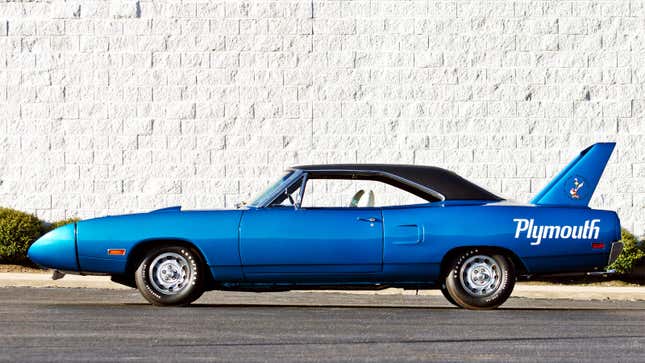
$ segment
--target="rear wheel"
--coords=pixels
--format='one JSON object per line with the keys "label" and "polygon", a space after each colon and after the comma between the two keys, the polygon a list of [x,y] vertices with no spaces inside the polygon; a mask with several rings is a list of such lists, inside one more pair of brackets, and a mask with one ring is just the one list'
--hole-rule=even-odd
{"label": "rear wheel", "polygon": [[180,306],[187,305],[199,298],[204,290],[204,274],[199,255],[191,249],[183,246],[174,246],[170,245],[151,249],[143,258],[135,273],[135,280],[137,287],[145,299],[154,305],[161,306]]}
{"label": "rear wheel", "polygon": [[451,261],[445,280],[446,291],[453,300],[455,304],[467,309],[493,309],[504,303],[510,295],[514,287],[516,275],[513,264],[508,258],[501,254],[477,249],[472,249],[463,253]]}

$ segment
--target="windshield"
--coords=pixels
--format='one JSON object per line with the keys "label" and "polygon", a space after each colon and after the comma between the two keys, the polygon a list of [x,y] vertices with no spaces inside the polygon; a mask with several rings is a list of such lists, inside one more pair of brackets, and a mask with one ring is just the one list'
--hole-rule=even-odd
{"label": "windshield", "polygon": [[271,196],[276,188],[278,187],[290,177],[293,173],[293,171],[289,171],[283,176],[269,187],[252,201],[249,205],[250,206],[257,206],[261,204],[265,199]]}

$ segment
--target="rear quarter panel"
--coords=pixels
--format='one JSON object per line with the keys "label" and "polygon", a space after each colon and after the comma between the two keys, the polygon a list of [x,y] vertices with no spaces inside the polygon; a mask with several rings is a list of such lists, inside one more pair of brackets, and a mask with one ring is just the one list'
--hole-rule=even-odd
{"label": "rear quarter panel", "polygon": [[[230,211],[193,211],[137,214],[99,218],[78,222],[77,231],[79,264],[82,272],[107,273],[116,274],[125,272],[127,258],[130,252],[137,244],[153,240],[175,240],[184,241],[194,244],[200,251],[213,272],[223,274],[222,278],[235,280],[241,277],[241,272],[238,248],[238,226],[242,211],[234,210]],[[110,256],[106,253],[108,249],[126,249],[126,256]]]}
{"label": "rear quarter panel", "polygon": [[[429,205],[417,207],[392,207],[383,209],[384,233],[384,271],[395,279],[424,273],[429,277],[438,277],[441,260],[453,248],[472,246],[491,246],[504,248],[511,251],[520,258],[529,273],[550,273],[580,271],[588,271],[605,266],[609,252],[611,242],[619,239],[619,222],[614,212],[595,210],[585,208],[540,207],[531,205],[512,205],[503,202],[498,203],[475,205]],[[599,229],[597,237],[573,239],[569,238],[542,238],[539,244],[535,244],[536,239],[527,237],[525,232],[516,236],[518,222],[513,220],[534,220],[533,225],[583,226],[587,220],[599,219],[595,222]],[[591,249],[592,242],[605,242],[605,248],[600,249]]]}

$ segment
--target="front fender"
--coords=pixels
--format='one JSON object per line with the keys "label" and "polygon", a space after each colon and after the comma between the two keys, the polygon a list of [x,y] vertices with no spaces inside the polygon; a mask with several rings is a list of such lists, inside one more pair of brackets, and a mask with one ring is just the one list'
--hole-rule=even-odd
{"label": "front fender", "polygon": [[[152,241],[184,241],[194,246],[201,252],[208,266],[240,266],[238,247],[238,227],[242,211],[234,210],[230,211],[195,211],[135,214],[100,218],[78,222],[78,255],[80,267],[83,272],[117,274],[124,274],[132,251],[142,244]],[[110,249],[125,250],[125,255],[108,255]]]}

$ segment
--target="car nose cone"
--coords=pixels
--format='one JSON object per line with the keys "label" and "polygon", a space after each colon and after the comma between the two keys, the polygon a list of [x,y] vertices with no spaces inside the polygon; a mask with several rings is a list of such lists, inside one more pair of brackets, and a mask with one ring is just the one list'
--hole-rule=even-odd
{"label": "car nose cone", "polygon": [[78,269],[75,242],[75,224],[68,224],[51,231],[46,234],[36,241],[28,250],[28,258],[35,263],[44,267],[66,271],[77,271]]}

